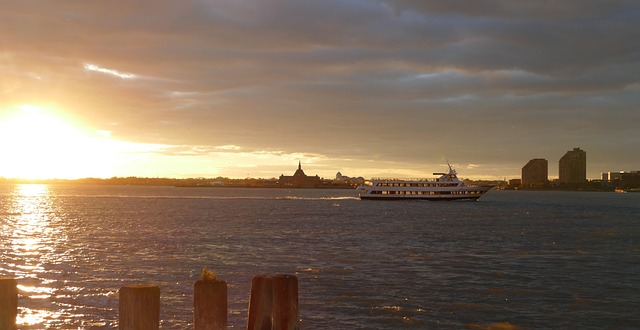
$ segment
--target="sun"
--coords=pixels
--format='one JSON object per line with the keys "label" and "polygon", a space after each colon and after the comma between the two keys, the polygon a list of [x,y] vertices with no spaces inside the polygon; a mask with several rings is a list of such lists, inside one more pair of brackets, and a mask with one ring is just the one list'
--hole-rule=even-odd
{"label": "sun", "polygon": [[108,175],[110,150],[104,136],[73,124],[58,113],[53,110],[31,105],[21,105],[0,119],[0,177],[31,179],[72,179],[93,176],[100,177]]}

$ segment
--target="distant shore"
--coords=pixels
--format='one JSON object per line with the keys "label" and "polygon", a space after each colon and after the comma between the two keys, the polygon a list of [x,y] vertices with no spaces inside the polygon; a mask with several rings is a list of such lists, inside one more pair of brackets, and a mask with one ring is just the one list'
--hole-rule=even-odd
{"label": "distant shore", "polygon": [[165,178],[122,177],[121,177],[115,177],[106,179],[98,178],[66,179],[43,179],[35,180],[4,178],[0,178],[0,184],[50,184],[73,185],[118,185],[141,186],[171,186],[179,188],[275,188],[298,189],[354,189],[354,183],[348,182],[340,182],[333,180],[321,180],[321,185],[310,186],[280,185],[277,179],[259,179],[249,178],[245,179],[215,178],[189,178],[185,179]]}
{"label": "distant shore", "polygon": [[[0,178],[0,184],[49,184],[72,185],[108,185],[141,186],[172,186],[178,188],[267,188],[290,189],[354,189],[357,183],[325,179],[320,179],[320,185],[308,186],[283,185],[275,178],[266,179],[256,178],[234,179],[222,177],[212,178],[188,178],[184,179],[170,178],[121,177],[111,178],[92,178],[70,179],[45,179],[35,180],[8,178]],[[616,187],[593,181],[580,185],[551,185],[536,187],[529,187],[511,186],[502,181],[474,181],[468,180],[467,184],[491,184],[496,185],[496,189],[501,190],[546,191],[613,191],[618,188],[625,189],[636,189],[640,187]]]}
{"label": "distant shore", "polygon": [[281,186],[277,185],[273,186],[259,186],[237,185],[177,185],[173,187],[180,188],[265,188],[288,189],[354,189],[354,185],[335,185],[313,186]]}

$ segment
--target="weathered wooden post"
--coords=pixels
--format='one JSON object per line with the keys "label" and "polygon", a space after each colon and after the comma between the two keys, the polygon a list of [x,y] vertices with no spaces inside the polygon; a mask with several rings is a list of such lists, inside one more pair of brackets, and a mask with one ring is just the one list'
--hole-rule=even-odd
{"label": "weathered wooden post", "polygon": [[272,295],[273,281],[270,276],[262,275],[258,275],[253,278],[250,295],[247,330],[272,330],[272,306],[273,300]]}
{"label": "weathered wooden post", "polygon": [[227,328],[227,284],[225,281],[213,280],[203,280],[195,281],[194,288],[194,330],[222,330]]}
{"label": "weathered wooden post", "polygon": [[119,293],[119,329],[124,330],[154,330],[159,329],[160,313],[160,290],[157,286],[145,285],[130,285],[121,287]]}
{"label": "weathered wooden post", "polygon": [[297,277],[292,275],[278,275],[273,278],[273,308],[272,315],[273,329],[284,330],[299,330],[298,290],[298,284]]}
{"label": "weathered wooden post", "polygon": [[298,286],[297,277],[290,275],[278,275],[274,277],[259,275],[253,278],[250,299],[248,323],[247,330],[299,330]]}
{"label": "weathered wooden post", "polygon": [[18,305],[18,300],[17,281],[12,278],[0,278],[0,329],[14,330],[17,329],[16,325],[16,321]]}

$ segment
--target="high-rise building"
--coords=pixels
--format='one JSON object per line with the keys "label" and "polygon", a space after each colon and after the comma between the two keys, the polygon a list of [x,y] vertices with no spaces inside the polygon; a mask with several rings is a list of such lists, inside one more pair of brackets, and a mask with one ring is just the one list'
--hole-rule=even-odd
{"label": "high-rise building", "polygon": [[573,150],[567,152],[559,161],[559,182],[569,184],[580,184],[586,182],[586,152],[578,148],[573,148]]}
{"label": "high-rise building", "polygon": [[540,158],[536,158],[529,161],[522,169],[522,187],[525,188],[542,187],[548,183],[548,160]]}

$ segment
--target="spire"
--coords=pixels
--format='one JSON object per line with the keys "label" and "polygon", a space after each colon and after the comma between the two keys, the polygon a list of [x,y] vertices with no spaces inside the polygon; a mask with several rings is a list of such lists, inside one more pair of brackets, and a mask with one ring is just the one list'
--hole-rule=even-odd
{"label": "spire", "polygon": [[301,161],[299,161],[299,164],[298,169],[301,170]]}

